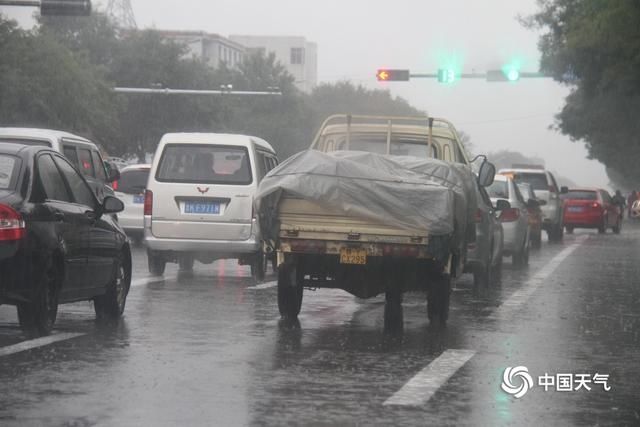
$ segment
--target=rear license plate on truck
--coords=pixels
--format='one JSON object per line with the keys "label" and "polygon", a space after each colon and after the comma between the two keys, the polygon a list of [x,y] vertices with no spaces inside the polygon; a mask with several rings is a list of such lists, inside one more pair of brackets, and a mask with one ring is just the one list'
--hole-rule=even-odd
{"label": "rear license plate on truck", "polygon": [[366,264],[367,260],[367,253],[366,249],[342,248],[340,251],[340,264],[353,264],[362,265]]}
{"label": "rear license plate on truck", "polygon": [[187,201],[185,204],[185,214],[220,214],[220,204],[211,202],[191,202]]}

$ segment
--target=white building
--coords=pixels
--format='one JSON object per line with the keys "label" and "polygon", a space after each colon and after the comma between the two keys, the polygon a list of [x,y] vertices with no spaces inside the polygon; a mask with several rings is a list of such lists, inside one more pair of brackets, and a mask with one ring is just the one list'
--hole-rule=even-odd
{"label": "white building", "polygon": [[226,64],[228,68],[236,68],[242,61],[246,51],[245,47],[238,43],[216,34],[208,33],[201,31],[183,31],[161,30],[159,32],[166,38],[184,44],[188,47],[188,52],[186,56],[202,60],[214,68],[218,68],[222,63]]}
{"label": "white building", "polygon": [[245,47],[247,52],[254,51],[261,51],[265,53],[273,52],[278,60],[295,78],[297,87],[303,91],[308,92],[312,90],[317,84],[317,47],[316,43],[307,41],[304,37],[288,36],[261,36],[239,35],[231,35],[228,39]]}

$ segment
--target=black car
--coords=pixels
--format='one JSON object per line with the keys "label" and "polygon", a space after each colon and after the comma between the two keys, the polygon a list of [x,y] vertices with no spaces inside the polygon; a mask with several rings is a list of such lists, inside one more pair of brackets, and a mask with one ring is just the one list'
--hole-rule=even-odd
{"label": "black car", "polygon": [[82,175],[60,153],[44,147],[0,143],[0,304],[16,304],[20,326],[29,335],[48,335],[56,319],[58,304],[93,299],[97,317],[103,319],[118,319],[123,313],[131,279],[131,255],[126,236],[112,214],[124,209],[123,202],[109,195],[100,203]]}

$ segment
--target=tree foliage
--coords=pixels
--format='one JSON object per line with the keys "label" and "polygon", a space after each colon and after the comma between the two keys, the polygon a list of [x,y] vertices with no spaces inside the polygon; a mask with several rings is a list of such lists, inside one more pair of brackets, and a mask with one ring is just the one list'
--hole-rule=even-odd
{"label": "tree foliage", "polygon": [[[308,95],[297,90],[294,79],[276,59],[275,55],[252,54],[237,69],[222,66],[214,69],[204,62],[188,57],[186,47],[169,41],[155,30],[131,31],[118,30],[104,15],[97,13],[89,17],[41,18],[39,27],[32,32],[25,32],[0,18],[0,44],[3,54],[0,60],[0,109],[2,125],[46,126],[78,132],[94,138],[114,155],[135,155],[142,159],[155,148],[162,134],[169,132],[196,132],[200,131],[244,133],[262,137],[272,143],[282,159],[309,147],[314,133],[327,116],[338,113],[406,115],[423,114],[402,99],[392,97],[387,91],[371,90],[345,82],[321,85]],[[148,94],[113,94],[111,87],[167,87],[175,89],[216,89],[230,83],[235,90],[251,90],[264,91],[277,87],[283,96],[204,96]]]}
{"label": "tree foliage", "polygon": [[572,87],[563,109],[557,117],[557,128],[572,139],[585,141],[591,157],[600,161],[631,185],[640,183],[640,170],[637,166],[640,155],[640,123],[637,119],[640,103],[640,3],[635,0],[538,0],[539,12],[526,20],[527,26],[544,31],[538,44],[542,54],[541,68],[555,79]]}

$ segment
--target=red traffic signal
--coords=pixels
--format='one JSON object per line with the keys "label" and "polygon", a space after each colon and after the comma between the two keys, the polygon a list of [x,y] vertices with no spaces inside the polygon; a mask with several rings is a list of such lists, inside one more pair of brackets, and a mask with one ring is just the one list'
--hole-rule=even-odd
{"label": "red traffic signal", "polygon": [[410,74],[409,70],[395,69],[379,69],[376,74],[377,81],[410,81]]}
{"label": "red traffic signal", "polygon": [[42,16],[90,16],[92,8],[91,0],[41,0],[40,5],[40,12]]}

